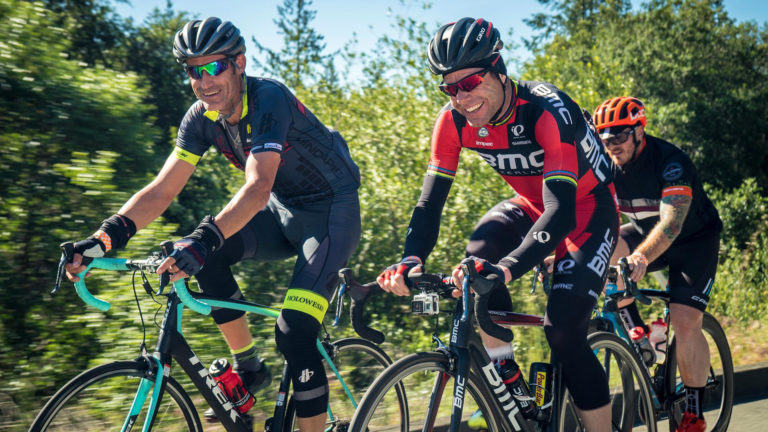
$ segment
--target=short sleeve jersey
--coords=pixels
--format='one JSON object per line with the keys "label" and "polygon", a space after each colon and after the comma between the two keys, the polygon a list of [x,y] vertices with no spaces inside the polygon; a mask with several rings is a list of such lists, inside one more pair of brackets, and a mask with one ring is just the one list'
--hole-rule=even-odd
{"label": "short sleeve jersey", "polygon": [[431,156],[427,174],[452,179],[456,173],[461,149],[466,148],[477,153],[502,176],[515,191],[536,206],[543,210],[542,182],[550,180],[564,180],[576,186],[576,207],[588,202],[594,205],[594,194],[612,194],[608,186],[613,181],[609,161],[602,147],[577,104],[564,93],[551,84],[541,82],[519,81],[516,85],[516,93],[514,113],[510,120],[500,125],[488,125],[478,128],[470,126],[464,117],[449,104],[440,112],[433,132]]}
{"label": "short sleeve jersey", "polygon": [[355,191],[360,183],[359,169],[351,157],[347,143],[338,132],[327,127],[280,82],[264,78],[246,77],[246,91],[243,95],[243,112],[237,127],[227,126],[223,120],[218,120],[218,112],[206,111],[201,101],[193,104],[184,116],[179,129],[175,153],[177,157],[196,165],[209,147],[213,145],[237,168],[243,170],[249,153],[276,152],[282,156],[272,192],[282,202],[289,205],[312,202]]}
{"label": "short sleeve jersey", "polygon": [[621,167],[613,165],[616,192],[619,204],[619,210],[628,217],[640,234],[647,235],[659,221],[659,207],[662,198],[669,195],[685,195],[691,197],[691,205],[680,233],[675,241],[683,241],[705,231],[719,231],[723,228],[718,212],[704,191],[696,170],[690,158],[678,147],[666,141],[646,134],[646,145],[634,161]]}

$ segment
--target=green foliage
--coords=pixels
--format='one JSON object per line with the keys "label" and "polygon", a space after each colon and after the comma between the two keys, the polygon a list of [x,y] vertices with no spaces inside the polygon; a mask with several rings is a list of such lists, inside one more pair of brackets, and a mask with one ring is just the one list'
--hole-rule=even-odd
{"label": "green foliage", "polygon": [[[719,0],[655,0],[637,12],[628,12],[621,1],[591,2],[555,2],[566,10],[577,5],[590,4],[589,12],[576,21],[569,21],[548,43],[536,45],[538,55],[524,70],[524,77],[553,82],[580,102],[582,107],[591,110],[604,100],[619,95],[633,95],[644,100],[649,121],[648,130],[678,144],[687,151],[697,165],[704,181],[720,187],[736,187],[742,178],[754,176],[762,187],[767,186],[768,138],[764,132],[768,127],[768,106],[763,102],[767,96],[768,52],[764,27],[761,32],[754,23],[737,24],[726,15]],[[553,17],[555,23],[563,17]]]}

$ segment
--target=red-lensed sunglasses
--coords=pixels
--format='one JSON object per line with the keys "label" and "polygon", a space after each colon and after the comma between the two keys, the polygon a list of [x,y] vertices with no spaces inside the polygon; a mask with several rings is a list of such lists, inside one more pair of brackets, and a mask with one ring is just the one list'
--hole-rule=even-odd
{"label": "red-lensed sunglasses", "polygon": [[463,78],[456,83],[448,84],[443,83],[439,85],[439,89],[448,96],[455,97],[458,93],[459,90],[466,92],[470,92],[484,82],[484,77],[490,69],[490,68],[485,69],[469,75]]}
{"label": "red-lensed sunglasses", "polygon": [[188,66],[184,68],[190,78],[198,80],[202,78],[203,71],[207,72],[211,76],[218,76],[229,68],[230,64],[234,64],[234,57],[226,57],[222,59],[216,60],[206,64],[197,66]]}

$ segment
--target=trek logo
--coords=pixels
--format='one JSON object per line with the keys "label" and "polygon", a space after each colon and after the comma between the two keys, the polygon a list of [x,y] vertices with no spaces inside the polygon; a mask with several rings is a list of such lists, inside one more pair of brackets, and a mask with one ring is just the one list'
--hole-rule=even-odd
{"label": "trek logo", "polygon": [[298,380],[302,383],[307,383],[311,378],[314,374],[314,371],[312,371],[308,369],[303,369]]}
{"label": "trek logo", "polygon": [[598,248],[597,253],[587,265],[587,267],[594,271],[599,277],[602,277],[605,271],[611,254],[612,246],[614,242],[614,238],[611,234],[608,228],[605,233],[603,241]]}
{"label": "trek logo", "polygon": [[530,91],[535,95],[545,98],[558,112],[565,124],[569,125],[573,124],[570,112],[564,106],[564,104],[558,95],[554,91],[543,84],[539,84]]}
{"label": "trek logo", "polygon": [[586,136],[580,142],[581,146],[592,169],[596,176],[602,183],[608,178],[606,173],[610,172],[610,166],[606,157],[592,132],[587,128]]}
{"label": "trek logo", "polygon": [[207,368],[204,367],[197,356],[193,355],[188,361],[193,365],[199,365],[198,375],[205,380],[205,383],[212,392],[217,400],[228,413],[232,422],[236,422],[238,415],[232,402],[230,402],[228,398],[221,388],[217,384],[215,380],[210,375]]}
{"label": "trek logo", "polygon": [[454,397],[453,403],[454,407],[462,408],[463,404],[465,384],[466,382],[466,378],[461,376],[457,376],[456,381]]}
{"label": "trek logo", "polygon": [[540,149],[527,155],[518,153],[512,154],[488,154],[478,151],[477,153],[483,157],[489,165],[499,170],[515,170],[522,169],[526,170],[532,168],[539,168],[543,167],[544,161],[544,150]]}
{"label": "trek logo", "polygon": [[481,367],[484,376],[488,382],[501,406],[504,413],[516,431],[522,430],[519,423],[517,421],[516,416],[519,412],[519,409],[512,396],[500,376],[493,362]]}

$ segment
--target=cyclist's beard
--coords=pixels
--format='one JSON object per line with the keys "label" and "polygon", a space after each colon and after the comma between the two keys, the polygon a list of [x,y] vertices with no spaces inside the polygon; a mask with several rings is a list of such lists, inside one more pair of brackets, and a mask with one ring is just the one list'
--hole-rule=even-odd
{"label": "cyclist's beard", "polygon": [[219,110],[219,119],[226,121],[231,117],[235,110],[238,104],[242,99],[242,97],[245,92],[245,74],[243,71],[242,77],[243,79],[239,80],[240,90],[237,96],[231,102],[231,106],[227,109]]}

